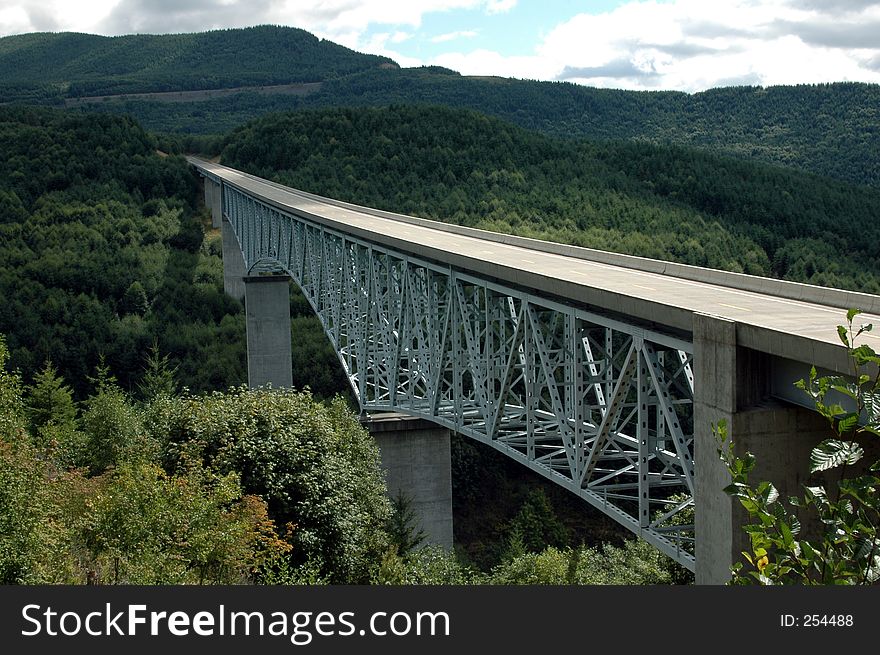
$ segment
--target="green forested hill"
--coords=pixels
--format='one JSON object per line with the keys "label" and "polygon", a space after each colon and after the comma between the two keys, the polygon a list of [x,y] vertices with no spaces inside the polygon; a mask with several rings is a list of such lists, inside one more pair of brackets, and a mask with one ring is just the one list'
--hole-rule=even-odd
{"label": "green forested hill", "polygon": [[233,131],[224,144],[223,163],[317,193],[372,206],[447,221],[632,254],[869,292],[880,293],[880,191],[780,168],[712,155],[690,148],[623,142],[605,143],[552,139],[470,111],[436,107],[395,106],[385,109],[331,109],[272,115]]}
{"label": "green forested hill", "polygon": [[195,210],[199,191],[191,171],[181,157],[162,157],[155,149],[154,139],[128,117],[71,115],[59,111],[0,107],[0,333],[7,337],[12,367],[21,371],[29,381],[49,360],[82,398],[96,366],[103,356],[126,390],[135,391],[145,370],[145,359],[154,341],[178,366],[178,381],[195,390],[216,388],[244,380],[243,320],[238,303],[222,294],[220,259],[202,244],[203,231]]}
{"label": "green forested hill", "polygon": [[[456,445],[457,493],[494,500],[458,524],[480,573],[460,564],[452,554],[430,549],[404,552],[406,520],[392,522],[375,445],[342,399],[319,405],[309,392],[234,389],[202,395],[174,392],[174,381],[196,392],[224,388],[243,379],[244,329],[241,305],[223,294],[216,230],[202,239],[206,216],[198,201],[197,177],[182,159],[157,152],[155,138],[127,117],[71,114],[49,109],[0,107],[0,552],[0,583],[82,584],[397,583],[443,584],[536,582],[657,584],[683,580],[681,570],[646,544],[632,541],[619,548],[598,546],[598,540],[621,539],[609,520],[598,519],[559,487],[555,495],[522,485],[517,476],[530,472],[510,461],[511,479],[499,482],[502,466],[490,465],[491,475],[475,475],[485,454]],[[337,362],[317,322],[295,317],[294,381],[327,393],[342,389]],[[505,159],[513,156],[518,130],[475,114],[475,129],[453,145],[464,150],[475,135],[497,134],[490,142]],[[406,133],[428,153],[432,137],[419,141],[423,109],[353,121],[353,128],[407,120]],[[319,119],[325,136],[341,133],[333,112]],[[536,579],[532,562],[540,557],[542,575]]]}
{"label": "green forested hill", "polygon": [[[176,370],[176,383],[195,392],[222,389],[246,380],[242,305],[223,293],[219,231],[209,229],[204,236],[196,175],[182,157],[167,157],[156,150],[155,138],[127,117],[73,114],[49,109],[0,107],[0,335],[6,335],[11,364],[29,382],[49,361],[82,398],[90,387],[89,379],[102,356],[125,390],[137,394],[147,371],[146,360],[154,344]],[[310,385],[317,395],[328,398],[346,387],[338,367],[324,365],[336,359],[303,297],[295,295],[292,312],[299,347],[296,352],[294,381],[298,387]]]}
{"label": "green forested hill", "polygon": [[[87,105],[84,110],[134,115],[147,129],[166,133],[221,134],[268,112],[296,109],[341,106],[387,106],[393,104],[429,104],[472,109],[554,136],[608,140],[630,140],[704,148],[742,158],[787,166],[859,184],[880,186],[880,85],[854,83],[769,87],[731,87],[690,94],[669,91],[643,92],[592,88],[564,82],[543,82],[491,77],[467,77],[440,67],[401,69],[387,58],[361,54],[294,28],[265,26],[252,28],[174,35],[135,35],[110,38],[83,34],[29,34],[0,38],[0,102],[57,102],[84,96],[117,96],[114,100]],[[131,93],[240,87],[236,95],[174,103],[125,96]],[[320,89],[306,96],[268,94],[260,85],[322,81]]]}
{"label": "green forested hill", "polygon": [[108,37],[74,33],[34,33],[0,38],[0,101],[56,98],[141,92],[222,88],[238,86],[320,81],[385,65],[397,66],[387,58],[357,53],[335,43],[320,40],[304,30],[284,27],[262,26],[253,28],[222,30],[191,34],[157,35],[135,35]]}
{"label": "green forested hill", "polygon": [[317,92],[304,97],[243,92],[232,97],[197,102],[172,104],[136,99],[129,99],[91,105],[88,110],[131,114],[156,131],[217,135],[268,112],[296,109],[341,106],[387,106],[393,104],[429,104],[472,109],[551,136],[605,140],[627,140],[701,148],[749,160],[787,166],[859,184],[880,186],[880,85],[854,83],[767,87],[731,87],[690,94],[678,92],[641,92],[585,87],[573,84],[494,78],[464,77],[446,69],[426,68],[418,69],[375,69],[326,81]]}
{"label": "green forested hill", "polygon": [[318,94],[300,101],[301,106],[330,105],[376,106],[413,101],[474,109],[509,121],[515,124],[556,136],[612,140],[642,140],[659,144],[669,143],[706,148],[756,160],[785,165],[857,183],[880,186],[880,85],[853,83],[767,87],[731,87],[690,94],[669,91],[643,92],[591,88],[569,83],[540,82],[499,78],[462,77],[449,70],[435,69],[371,70],[327,83]]}

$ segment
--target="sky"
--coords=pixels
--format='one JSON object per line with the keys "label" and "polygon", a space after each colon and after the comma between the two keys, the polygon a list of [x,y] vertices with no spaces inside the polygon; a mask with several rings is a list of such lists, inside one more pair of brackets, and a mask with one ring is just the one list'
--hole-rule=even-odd
{"label": "sky", "polygon": [[543,80],[560,80],[597,87],[695,92],[719,86],[796,84],[853,81],[880,83],[880,0],[315,0],[0,0],[0,36],[37,31],[74,31],[105,35],[184,32],[268,24],[298,27],[358,51],[388,56],[402,66],[441,65],[468,75],[486,75]]}

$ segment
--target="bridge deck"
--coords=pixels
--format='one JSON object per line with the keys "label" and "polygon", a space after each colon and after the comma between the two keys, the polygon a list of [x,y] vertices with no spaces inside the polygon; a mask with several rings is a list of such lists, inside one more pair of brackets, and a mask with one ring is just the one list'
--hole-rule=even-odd
{"label": "bridge deck", "polygon": [[[364,239],[495,279],[633,318],[675,331],[691,332],[693,312],[709,314],[737,322],[737,342],[752,349],[842,372],[847,371],[845,354],[838,339],[836,326],[845,323],[845,312],[838,297],[836,307],[821,300],[833,291],[807,285],[796,285],[812,302],[690,279],[544,251],[482,238],[475,229],[472,235],[452,232],[443,224],[420,220],[416,223],[381,211],[349,205],[292,189],[216,164],[190,159],[198,168],[287,212],[303,216]],[[861,341],[880,351],[880,333],[863,334]],[[864,314],[856,320],[875,323],[880,331],[880,314]],[[869,306],[880,307],[877,297],[851,293],[852,298],[867,300]],[[762,278],[751,278],[752,287],[766,284]],[[697,272],[704,270],[708,279],[716,272],[690,267]],[[769,289],[779,282],[765,280]]]}

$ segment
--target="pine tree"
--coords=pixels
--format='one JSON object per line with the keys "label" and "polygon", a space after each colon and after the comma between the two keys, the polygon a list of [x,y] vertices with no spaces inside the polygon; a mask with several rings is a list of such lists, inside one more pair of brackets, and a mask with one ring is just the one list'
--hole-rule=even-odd
{"label": "pine tree", "polygon": [[177,387],[175,376],[178,367],[170,364],[168,355],[160,355],[158,342],[154,340],[145,359],[144,374],[138,386],[141,397],[146,401],[162,396],[172,396],[176,393]]}
{"label": "pine tree", "polygon": [[405,557],[423,543],[426,538],[426,534],[418,525],[418,519],[412,507],[412,500],[400,490],[392,501],[393,511],[387,522],[386,529],[392,542],[397,548],[397,554],[401,557]]}
{"label": "pine tree", "polygon": [[143,286],[138,280],[134,280],[123,295],[120,306],[121,313],[126,314],[135,314],[141,316],[145,315],[149,307],[149,301]]}
{"label": "pine tree", "polygon": [[76,417],[76,411],[71,388],[64,383],[63,377],[59,376],[57,370],[48,359],[41,372],[35,374],[33,384],[27,389],[27,414],[32,427],[35,431],[50,424],[60,427],[69,427],[73,425]]}

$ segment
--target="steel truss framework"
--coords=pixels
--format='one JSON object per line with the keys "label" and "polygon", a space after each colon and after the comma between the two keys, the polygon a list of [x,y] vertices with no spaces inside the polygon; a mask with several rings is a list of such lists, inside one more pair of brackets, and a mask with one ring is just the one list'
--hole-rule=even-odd
{"label": "steel truss framework", "polygon": [[690,569],[694,569],[693,490],[693,402],[692,343],[647,330],[379,246],[278,210],[224,183],[223,209],[239,240],[248,271],[286,271],[302,289],[333,344],[364,411],[400,411],[425,418],[490,445],[580,496]]}

